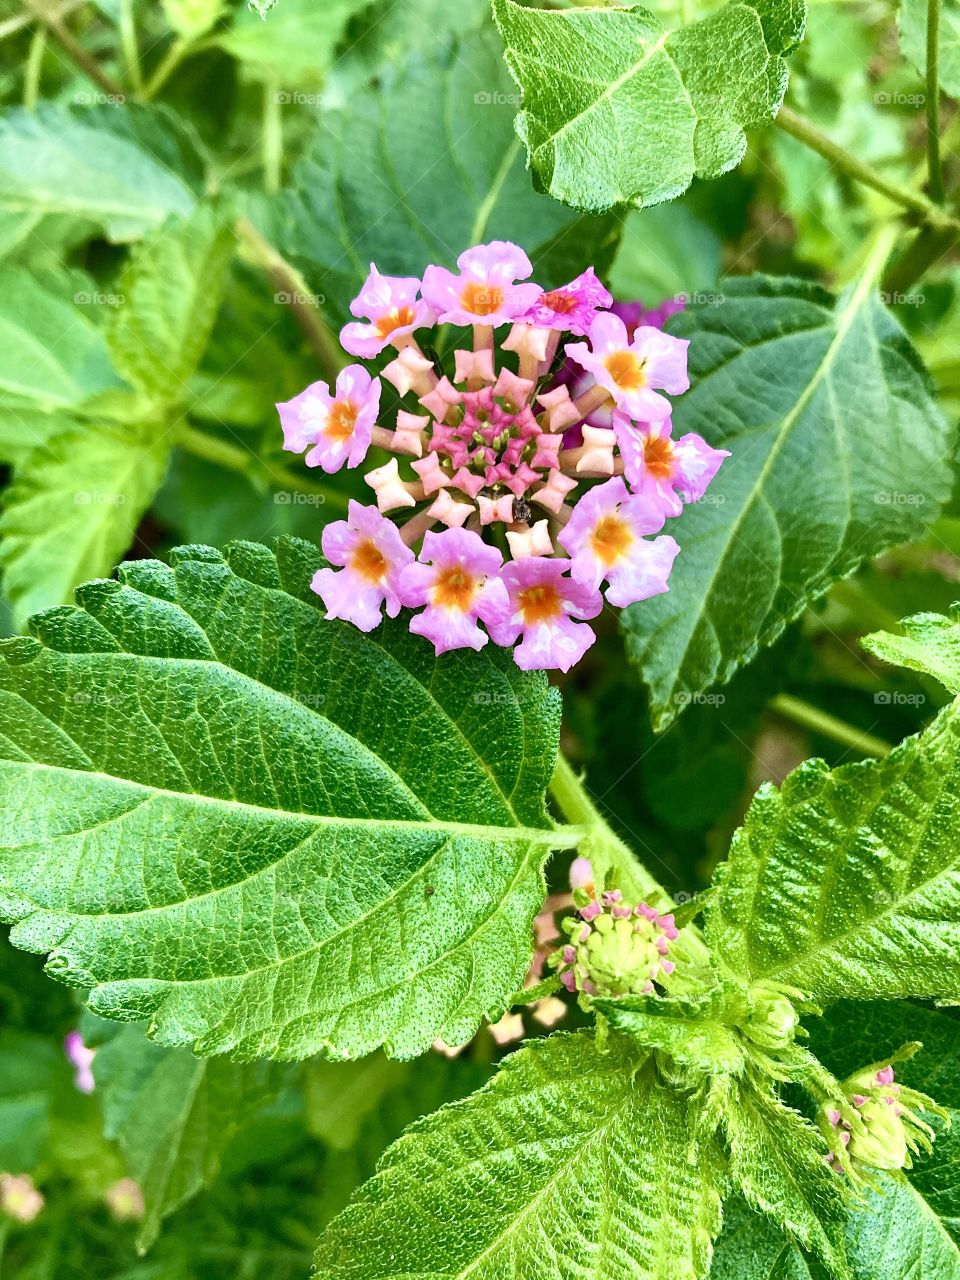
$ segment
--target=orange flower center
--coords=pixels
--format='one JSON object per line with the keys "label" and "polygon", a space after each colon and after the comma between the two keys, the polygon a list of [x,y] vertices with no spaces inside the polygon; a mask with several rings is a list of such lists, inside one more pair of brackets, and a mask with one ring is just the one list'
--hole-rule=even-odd
{"label": "orange flower center", "polygon": [[669,479],[673,470],[673,445],[670,439],[663,437],[648,437],[644,444],[644,461],[647,469],[655,479]]}
{"label": "orange flower center", "polygon": [[647,383],[644,364],[632,351],[623,350],[612,353],[605,358],[604,364],[617,386],[626,391],[635,391],[643,388]]}
{"label": "orange flower center", "polygon": [[556,619],[562,616],[563,598],[555,583],[545,582],[524,589],[517,593],[517,604],[526,624],[535,625]]}
{"label": "orange flower center", "polygon": [[329,438],[340,441],[349,439],[353,434],[358,414],[357,408],[351,401],[335,401],[330,410],[324,432]]}
{"label": "orange flower center", "polygon": [[504,299],[504,290],[498,287],[472,281],[468,281],[461,294],[461,302],[464,310],[481,317],[493,314],[502,306]]}
{"label": "orange flower center", "polygon": [[543,294],[540,302],[559,314],[569,314],[575,310],[577,305],[577,300],[575,296],[560,290]]}
{"label": "orange flower center", "polygon": [[628,523],[616,514],[607,514],[598,522],[591,536],[592,549],[600,562],[608,568],[614,565],[621,558],[634,542],[634,534]]}
{"label": "orange flower center", "polygon": [[413,308],[409,306],[404,307],[396,308],[380,317],[375,322],[375,327],[380,337],[385,340],[398,328],[412,325],[416,319]]}
{"label": "orange flower center", "polygon": [[386,575],[389,567],[386,560],[372,539],[365,539],[357,544],[350,558],[350,568],[371,583],[376,584],[380,583]]}
{"label": "orange flower center", "polygon": [[467,611],[471,606],[480,584],[478,579],[460,565],[454,565],[439,571],[432,590],[432,604],[443,608]]}

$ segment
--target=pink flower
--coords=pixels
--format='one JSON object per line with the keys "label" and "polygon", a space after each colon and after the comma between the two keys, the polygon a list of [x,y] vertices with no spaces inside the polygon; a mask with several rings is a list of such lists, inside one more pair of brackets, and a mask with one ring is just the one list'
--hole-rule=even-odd
{"label": "pink flower", "polygon": [[626,302],[614,301],[609,309],[624,322],[629,336],[632,339],[638,327],[647,326],[662,328],[668,318],[685,309],[686,302],[682,294],[674,298],[665,299],[656,307],[648,310],[641,301]]}
{"label": "pink flower", "polygon": [[372,630],[381,622],[381,608],[385,601],[388,615],[395,618],[402,606],[396,587],[401,570],[414,559],[413,552],[404,544],[396,525],[382,516],[378,510],[350,500],[347,520],[326,525],[322,535],[322,549],[327,560],[341,569],[324,568],[317,571],[312,580],[312,588],[322,599],[327,610],[326,618],[347,620],[366,633]]}
{"label": "pink flower", "polygon": [[351,322],[341,329],[340,340],[345,350],[356,357],[368,359],[378,355],[389,345],[410,334],[417,328],[432,326],[436,321],[435,311],[424,301],[417,298],[422,285],[418,278],[382,276],[375,265],[371,263],[370,272],[359,294],[349,305],[352,315],[367,319],[367,324]]}
{"label": "pink flower", "polygon": [[572,573],[575,579],[597,589],[606,577],[609,585],[605,593],[608,603],[623,607],[667,590],[667,581],[679,547],[672,537],[665,536],[649,541],[644,535],[659,532],[665,519],[662,506],[657,500],[643,495],[631,495],[622,479],[616,477],[590,490],[580,498],[558,540],[572,558]]}
{"label": "pink flower", "polygon": [[598,384],[607,389],[621,410],[630,417],[644,421],[658,421],[670,415],[670,402],[653,389],[661,388],[675,395],[687,390],[689,384],[686,368],[687,340],[674,338],[653,327],[640,326],[631,340],[622,320],[610,313],[600,313],[589,329],[590,346],[584,343],[567,345],[565,353],[594,376]]}
{"label": "pink flower", "polygon": [[380,402],[381,386],[379,378],[372,378],[361,365],[352,365],[343,369],[337,376],[335,397],[326,382],[314,382],[303,392],[289,401],[277,405],[283,429],[285,450],[300,453],[313,445],[304,459],[309,467],[319,466],[327,473],[338,471],[346,463],[351,469],[363,461],[370,447],[372,429],[376,422]]}
{"label": "pink flower", "polygon": [[85,1044],[79,1031],[75,1030],[68,1033],[64,1040],[64,1051],[67,1058],[75,1069],[75,1086],[81,1092],[88,1094],[94,1092],[95,1082],[92,1067],[95,1055],[95,1050],[88,1048]]}
{"label": "pink flower", "polygon": [[488,620],[488,629],[496,643],[509,647],[522,635],[522,641],[514,653],[516,664],[525,670],[557,668],[565,672],[579,660],[596,639],[593,630],[578,620],[593,618],[602,610],[602,598],[597,590],[566,575],[568,562],[560,559],[533,556],[506,564],[501,576],[509,594],[509,605],[498,617]]}
{"label": "pink flower", "polygon": [[524,318],[527,323],[537,327],[568,331],[583,335],[588,333],[599,309],[611,307],[612,297],[597,277],[592,267],[588,269],[567,285],[555,290],[543,293]]}
{"label": "pink flower", "polygon": [[671,440],[672,424],[669,417],[661,421],[634,426],[623,414],[615,413],[614,424],[618,447],[624,463],[624,473],[634,493],[654,498],[661,504],[666,515],[675,516],[682,512],[682,503],[699,501],[730,451],[713,449],[696,433],[688,433],[676,441]]}
{"label": "pink flower", "polygon": [[510,607],[506,589],[497,576],[502,564],[502,554],[494,547],[487,545],[477,533],[456,528],[441,533],[425,532],[420,561],[404,568],[400,576],[398,590],[403,604],[410,607],[428,606],[411,620],[410,630],[433,641],[437,655],[452,649],[468,647],[478,651],[487,643],[488,637],[477,624],[502,614]]}
{"label": "pink flower", "polygon": [[494,241],[466,250],[457,260],[460,276],[438,266],[428,266],[423,278],[422,295],[438,313],[441,322],[464,326],[478,324],[495,327],[523,317],[542,294],[540,286],[533,284],[516,284],[515,280],[527,278],[532,272],[532,266],[526,254],[511,242]]}

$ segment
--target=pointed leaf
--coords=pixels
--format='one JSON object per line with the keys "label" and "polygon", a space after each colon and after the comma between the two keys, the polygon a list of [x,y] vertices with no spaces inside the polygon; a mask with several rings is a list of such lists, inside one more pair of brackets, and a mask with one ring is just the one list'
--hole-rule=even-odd
{"label": "pointed leaf", "polygon": [[725,1202],[723,1230],[716,1243],[709,1280],[824,1280],[827,1273],[766,1217],[750,1209],[738,1198],[732,1197]]}
{"label": "pointed leaf", "polygon": [[[939,27],[938,71],[940,84],[943,91],[955,98],[960,98],[960,3],[956,0],[942,0]],[[927,20],[928,6],[925,0],[901,0],[898,16],[901,49],[904,57],[908,58],[922,75],[926,75],[927,51]]]}
{"label": "pointed leaf", "polygon": [[919,614],[902,620],[903,636],[885,632],[874,633],[863,638],[861,642],[866,650],[884,661],[928,674],[945,686],[953,694],[960,694],[960,604],[951,608],[950,617],[932,613]]}
{"label": "pointed leaf", "polygon": [[506,47],[506,61],[523,93],[523,107],[516,124],[540,187],[559,200],[579,208],[602,211],[621,204],[651,205],[680,195],[696,176],[713,178],[738,165],[746,149],[746,132],[774,117],[786,90],[787,70],[783,58],[802,38],[805,6],[798,0],[736,0],[700,22],[667,33],[649,11],[639,6],[541,11],[507,0],[494,0],[494,13]]}
{"label": "pointed leaf", "polygon": [[591,1007],[602,1013],[617,1030],[632,1037],[645,1047],[664,1051],[679,1063],[710,1074],[737,1073],[746,1061],[743,1042],[735,1032],[719,1020],[722,1004],[718,993],[703,997],[623,996],[591,999]]}
{"label": "pointed leaf", "polygon": [[719,892],[707,911],[707,938],[721,959],[737,974],[753,981],[764,978],[797,986],[817,999],[846,996],[868,998],[919,996],[955,998],[960,990],[960,957],[956,943],[960,926],[960,849],[956,837],[960,811],[960,717],[956,704],[946,708],[926,731],[902,743],[886,759],[846,765],[831,772],[823,761],[809,760],[786,779],[780,791],[768,784],[758,791],[719,874]]}
{"label": "pointed leaf", "polygon": [[543,900],[542,864],[550,848],[563,843],[545,815],[544,791],[555,764],[560,700],[543,677],[524,675],[501,650],[435,657],[400,619],[366,635],[348,624],[327,621],[309,585],[320,556],[309,544],[283,540],[274,552],[254,543],[234,544],[225,555],[198,546],[173,552],[174,570],[151,560],[124,565],[118,582],[92,582],[78,592],[79,607],[34,618],[35,639],[7,641],[0,674],[0,781],[8,801],[0,812],[0,913],[18,922],[11,940],[34,951],[52,951],[49,972],[88,990],[95,1013],[127,1020],[151,1018],[150,1035],[167,1046],[194,1042],[198,1052],[297,1058],[322,1050],[334,1056],[360,1055],[384,1043],[396,1057],[421,1053],[438,1036],[458,1045],[520,985],[532,955],[532,920]]}
{"label": "pointed leaf", "polygon": [[950,494],[954,432],[934,405],[925,373],[899,326],[874,296],[868,270],[858,284],[837,300],[815,286],[793,280],[750,279],[725,281],[723,302],[699,307],[672,322],[672,331],[690,339],[691,390],[675,403],[674,436],[693,430],[730,453],[704,500],[687,508],[675,534],[682,547],[667,593],[627,609],[623,615],[628,651],[650,689],[655,728],[664,729],[692,698],[712,684],[725,682],[764,645],[768,645],[836,580],[888,547],[918,538]]}
{"label": "pointed leaf", "polygon": [[591,1276],[599,1280],[695,1280],[708,1270],[712,1238],[719,1229],[722,1156],[712,1140],[694,1146],[694,1113],[685,1097],[658,1084],[653,1068],[625,1039],[614,1037],[605,1053],[598,1052],[589,1032],[538,1039],[508,1057],[490,1086],[412,1126],[386,1154],[377,1173],[319,1241],[315,1272],[325,1280],[373,1280],[417,1276],[419,1280],[494,1280],[527,1274],[546,1280]]}

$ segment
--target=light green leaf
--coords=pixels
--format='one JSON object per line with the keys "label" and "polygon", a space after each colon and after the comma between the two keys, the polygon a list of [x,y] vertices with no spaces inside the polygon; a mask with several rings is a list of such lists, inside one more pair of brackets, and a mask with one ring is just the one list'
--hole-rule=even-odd
{"label": "light green leaf", "polygon": [[[264,15],[246,6],[238,7],[233,25],[219,40],[220,45],[258,77],[274,80],[279,85],[279,92],[301,84],[308,85],[315,90],[333,61],[337,42],[348,18],[365,6],[367,0],[283,0]],[[302,110],[293,100],[293,95],[287,92],[280,104]]]}
{"label": "light green leaf", "polygon": [[955,704],[944,709],[928,730],[904,742],[886,758],[845,765],[830,772],[823,760],[808,761],[788,776],[780,790],[767,784],[756,795],[719,874],[719,893],[707,910],[707,938],[721,960],[742,978],[774,980],[798,987],[817,999],[836,997],[880,998],[918,996],[956,999],[960,993],[960,881],[956,833],[960,812],[960,718]]}
{"label": "light green leaf", "polygon": [[67,602],[75,586],[89,577],[106,573],[131,544],[137,525],[162,481],[170,448],[152,429],[123,430],[113,426],[86,422],[38,447],[17,468],[12,485],[5,491],[0,526],[0,561],[4,590],[21,622],[34,611]]}
{"label": "light green leaf", "polygon": [[293,189],[273,212],[284,222],[273,234],[285,239],[288,251],[308,262],[308,281],[337,316],[343,316],[374,260],[385,273],[420,276],[428,262],[452,266],[458,254],[475,243],[502,238],[522,244],[534,266],[536,280],[548,287],[568,281],[593,261],[602,271],[612,256],[619,232],[615,219],[582,217],[531,191],[512,124],[514,91],[505,70],[495,34],[489,28],[456,41],[441,42],[398,65],[384,69],[384,83],[353,92],[342,109],[325,111],[313,141],[295,173]]}
{"label": "light green leaf", "polygon": [[172,30],[179,36],[190,41],[197,40],[213,27],[224,11],[224,0],[162,0],[163,13]]}
{"label": "light green leaf", "polygon": [[220,213],[204,205],[182,221],[170,221],[133,251],[121,275],[118,290],[123,302],[113,313],[105,337],[117,371],[147,396],[160,404],[177,403],[187,395],[187,384],[204,354],[225,289],[228,268],[235,244],[234,232]]}
{"label": "light green leaf", "polygon": [[[960,3],[956,0],[942,0],[939,31],[939,77],[942,91],[956,98],[960,97]],[[901,50],[922,75],[926,75],[927,0],[901,0],[898,17]]]}
{"label": "light green leaf", "polygon": [[494,14],[506,46],[505,59],[523,93],[523,108],[516,121],[539,186],[560,201],[596,212],[627,203],[642,207],[673,198],[687,189],[694,177],[715,178],[740,163],[746,148],[746,130],[757,128],[775,115],[788,84],[784,58],[802,38],[805,12],[801,0],[736,0],[706,19],[668,33],[648,10],[637,6],[544,11],[526,8],[512,0],[494,0]]}
{"label": "light green leaf", "polygon": [[304,1082],[308,1128],[312,1134],[337,1151],[345,1151],[353,1146],[368,1116],[381,1106],[386,1095],[399,1088],[413,1069],[412,1064],[396,1062],[378,1053],[356,1063],[332,1062],[315,1057],[306,1064]]}
{"label": "light green leaf", "polygon": [[80,109],[44,104],[35,111],[13,109],[0,116],[0,209],[41,213],[69,213],[99,225],[111,241],[129,241],[162,224],[170,214],[187,214],[193,205],[203,176],[194,137],[165,109],[127,104],[121,111],[112,105]]}
{"label": "light green leaf", "polygon": [[[42,423],[36,421],[42,413],[76,408],[87,398],[120,384],[112,371],[101,328],[96,322],[98,293],[93,282],[66,273],[33,275],[21,269],[10,267],[0,269],[0,411],[18,410],[23,422],[22,440],[28,445],[40,443],[46,433]],[[10,435],[16,436],[12,420]]]}
{"label": "light green leaf", "polygon": [[739,1082],[723,1119],[729,1145],[731,1175],[738,1188],[752,1206],[769,1217],[781,1230],[822,1259],[836,1277],[849,1275],[844,1258],[843,1233],[846,1215],[844,1192],[835,1173],[824,1163],[825,1145],[814,1127],[795,1111],[784,1104],[766,1083]]}
{"label": "light green leaf", "polygon": [[709,1280],[824,1280],[826,1273],[766,1217],[749,1209],[740,1198],[730,1198],[725,1202],[723,1229],[716,1243]]}
{"label": "light green leaf", "polygon": [[610,288],[617,299],[638,299],[651,308],[667,298],[691,298],[716,289],[721,269],[721,242],[716,233],[683,202],[637,211],[631,211],[624,220],[623,235],[618,253],[609,273]]}
{"label": "light green leaf", "polygon": [[745,1063],[745,1054],[742,1041],[734,1031],[719,1020],[722,1009],[722,998],[719,991],[702,997],[627,996],[614,998],[593,998],[590,1006],[602,1013],[617,1030],[632,1037],[647,1048],[663,1051],[680,1064],[711,1074],[739,1071]]}
{"label": "light green leaf", "polygon": [[118,582],[92,582],[78,591],[79,608],[42,615],[31,623],[38,640],[6,641],[7,664],[0,663],[1,778],[8,800],[0,817],[0,914],[19,921],[10,940],[35,951],[53,950],[49,972],[88,989],[95,1013],[127,1020],[151,1018],[151,1037],[168,1046],[193,1042],[202,1054],[233,1050],[241,1057],[359,1056],[383,1044],[399,1058],[424,1051],[438,1035],[458,1045],[519,986],[532,955],[532,921],[543,900],[542,864],[550,849],[570,842],[552,830],[543,797],[555,765],[560,699],[543,678],[526,675],[500,650],[437,658],[400,618],[367,635],[348,624],[327,621],[309,583],[320,561],[314,546],[284,539],[274,552],[254,543],[234,544],[225,555],[196,546],[174,552],[175,569],[150,560],[123,565]]}
{"label": "light green leaf", "polygon": [[226,1059],[202,1060],[183,1049],[163,1049],[149,1043],[138,1026],[124,1028],[95,1051],[94,1075],[103,1106],[106,1135],[119,1143],[131,1175],[142,1187],[146,1209],[137,1234],[137,1246],[144,1251],[155,1241],[163,1219],[218,1177],[221,1156],[238,1128],[271,1094],[271,1070],[270,1064],[237,1064]]}
{"label": "light green leaf", "polygon": [[67,1071],[63,1054],[57,1052],[48,1037],[5,1029],[0,1032],[0,1170],[14,1173],[33,1172],[44,1150],[50,1123],[51,1095],[63,1086]]}
{"label": "light green leaf", "polygon": [[674,533],[682,548],[666,594],[623,611],[628,650],[650,689],[654,727],[664,729],[690,700],[712,684],[725,682],[837,580],[889,547],[918,538],[950,494],[955,431],[936,409],[925,373],[901,329],[875,297],[869,268],[860,282],[838,300],[811,284],[760,277],[723,282],[725,302],[697,307],[671,321],[671,331],[690,339],[691,390],[677,400],[673,416],[675,437],[692,430],[730,452],[703,501],[687,508]]}
{"label": "light green leaf", "polygon": [[904,1175],[880,1175],[878,1187],[866,1190],[864,1204],[850,1213],[848,1251],[856,1280],[891,1280],[895,1277],[929,1277],[933,1280],[960,1280],[960,1249],[926,1199],[911,1184]]}
{"label": "light green leaf", "polygon": [[415,1276],[420,1280],[503,1280],[528,1274],[542,1280],[569,1280],[573,1276],[602,1280],[695,1280],[707,1273],[713,1237],[719,1229],[722,1156],[712,1139],[695,1144],[694,1113],[687,1098],[659,1084],[653,1066],[625,1040],[615,1036],[606,1053],[598,1052],[589,1032],[538,1039],[507,1057],[495,1079],[481,1091],[412,1126],[385,1156],[377,1173],[320,1240],[315,1273],[326,1280],[373,1280]]}
{"label": "light green leaf", "polygon": [[866,650],[884,661],[924,673],[939,681],[952,694],[960,694],[960,605],[953,605],[949,617],[933,613],[923,613],[901,620],[901,625],[905,634],[901,636],[885,632],[874,633],[863,638],[861,643]]}

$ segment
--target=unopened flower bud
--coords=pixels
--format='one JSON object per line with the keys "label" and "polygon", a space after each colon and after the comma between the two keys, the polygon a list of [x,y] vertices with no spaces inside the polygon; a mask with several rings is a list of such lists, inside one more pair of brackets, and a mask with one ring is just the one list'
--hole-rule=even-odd
{"label": "unopened flower bud", "polygon": [[774,1050],[785,1048],[793,1041],[798,1021],[797,1013],[791,1001],[773,984],[761,983],[750,990],[750,998],[752,1007],[749,1016],[740,1029],[746,1037],[763,1049]]}

